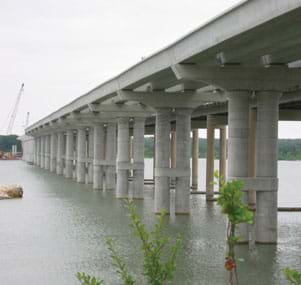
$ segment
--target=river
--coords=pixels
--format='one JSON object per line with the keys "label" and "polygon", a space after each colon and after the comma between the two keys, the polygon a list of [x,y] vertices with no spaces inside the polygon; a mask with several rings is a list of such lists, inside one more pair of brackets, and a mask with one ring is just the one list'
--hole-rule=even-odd
{"label": "river", "polygon": [[[138,248],[138,241],[133,237],[128,225],[128,219],[122,201],[115,199],[113,191],[93,191],[91,185],[81,185],[20,161],[0,161],[0,184],[11,183],[21,184],[24,189],[24,198],[17,200],[0,200],[0,284],[23,285],[67,285],[80,284],[76,281],[75,272],[82,271],[103,278],[107,285],[121,284],[112,265],[105,243],[105,237],[110,236],[116,238],[118,248],[125,258],[134,274],[139,280],[137,284],[144,284],[138,276],[142,258]],[[225,250],[225,233],[226,221],[216,203],[207,205],[202,195],[191,195],[191,216],[171,216],[167,223],[167,231],[173,236],[180,232],[183,239],[183,247],[179,254],[175,279],[169,284],[194,285],[226,285],[226,275],[223,265]],[[279,212],[279,241],[277,245],[257,246],[251,253],[246,246],[238,246],[237,255],[245,260],[239,264],[240,285],[278,285],[287,284],[283,277],[282,270],[286,265],[301,270],[301,213],[289,213]],[[301,206],[301,192],[299,180],[301,167],[301,162],[293,162],[281,161],[278,168],[280,181],[279,206]],[[154,224],[154,217],[152,213],[153,197],[153,186],[145,186],[145,199],[137,202],[138,210],[147,226]],[[200,183],[199,190],[204,190],[204,177],[205,161],[200,158]],[[146,160],[146,178],[152,176],[152,160]]]}

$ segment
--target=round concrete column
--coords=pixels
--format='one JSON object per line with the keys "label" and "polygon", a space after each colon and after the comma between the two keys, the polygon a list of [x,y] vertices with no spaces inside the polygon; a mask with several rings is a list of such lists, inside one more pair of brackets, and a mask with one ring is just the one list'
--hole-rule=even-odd
{"label": "round concrete column", "polygon": [[79,128],[77,131],[77,177],[77,182],[80,183],[85,183],[86,169],[86,165],[85,167],[86,161],[86,132],[85,128]]}
{"label": "round concrete column", "polygon": [[94,139],[93,156],[94,154],[93,163],[93,188],[96,189],[103,189],[103,180],[104,174],[103,170],[102,161],[104,161],[104,149],[105,139],[104,126],[102,125],[96,125],[95,127],[94,125],[93,135]]}
{"label": "round concrete column", "polygon": [[114,123],[108,123],[107,126],[106,138],[105,149],[105,158],[108,165],[105,172],[106,189],[109,190],[115,189],[116,185],[116,124]]}
{"label": "round concrete column", "polygon": [[[236,179],[248,177],[248,151],[249,129],[249,102],[251,93],[246,91],[245,92],[241,91],[242,92],[236,91],[238,92],[228,92],[227,94],[229,99],[228,106],[228,123],[229,127],[228,150],[228,175],[229,179],[234,178]],[[246,224],[239,226],[239,236],[241,237],[241,241],[245,242],[249,240],[248,232],[248,228]],[[248,201],[248,196],[245,192],[242,199],[246,204]]]}
{"label": "round concrete column", "polygon": [[143,199],[144,177],[144,134],[145,130],[144,126],[145,120],[144,118],[135,118],[134,120],[133,135],[133,159],[135,167],[133,171],[133,198],[136,199]]}
{"label": "round concrete column", "polygon": [[154,209],[155,213],[159,213],[163,209],[169,213],[170,211],[170,176],[165,172],[169,170],[170,162],[170,115],[171,111],[168,109],[159,109],[156,114],[155,149],[155,186],[154,205]]}
{"label": "round concrete column", "polygon": [[34,139],[34,160],[33,161],[34,165],[37,165],[37,149],[38,141],[36,136]]}
{"label": "round concrete column", "polygon": [[88,184],[92,184],[93,182],[93,168],[94,150],[94,132],[93,127],[91,127],[89,128],[88,139],[88,156],[87,156],[89,160],[88,165],[88,175],[87,182]]}
{"label": "round concrete column", "polygon": [[176,109],[176,155],[177,153],[176,162],[176,167],[178,175],[179,175],[176,179],[175,205],[175,214],[190,214],[190,168],[191,146],[191,139],[190,135],[191,131],[191,109]]}
{"label": "round concrete column", "polygon": [[219,169],[220,181],[219,185],[221,188],[221,181],[226,178],[226,159],[227,153],[226,155],[227,146],[226,131],[226,127],[222,127],[221,129],[220,127],[220,142],[219,140],[220,145],[219,162]]}
{"label": "round concrete column", "polygon": [[45,143],[46,137],[44,136],[42,136],[41,139],[40,155],[40,166],[41,168],[45,168]]}
{"label": "round concrete column", "polygon": [[116,198],[124,198],[128,197],[128,178],[129,172],[128,167],[130,162],[129,159],[129,118],[118,118],[118,127],[117,150],[117,175]]}
{"label": "round concrete column", "polygon": [[51,172],[55,172],[56,170],[56,166],[57,148],[57,135],[56,133],[52,133],[50,139],[50,170]]}
{"label": "round concrete column", "polygon": [[48,170],[50,169],[50,135],[46,135],[48,136],[45,136],[45,169]]}
{"label": "round concrete column", "polygon": [[36,139],[36,163],[37,166],[40,166],[41,150],[41,139],[42,138],[38,137]]}
{"label": "round concrete column", "polygon": [[[170,157],[170,168],[176,168],[176,152],[177,154],[176,145],[176,131],[171,131],[170,140],[170,145],[171,150]],[[174,186],[175,186],[176,177],[171,177],[170,180],[171,185]]]}
{"label": "round concrete column", "polygon": [[198,129],[194,129],[192,132],[192,188],[193,190],[197,190],[198,188],[198,173],[199,155],[199,131]]}
{"label": "round concrete column", "polygon": [[[256,175],[256,134],[257,114],[257,110],[252,108],[250,109],[249,118],[249,142],[248,169],[248,176],[251,177],[255,177]],[[256,191],[250,189],[248,193],[248,199],[249,205],[251,208],[255,208],[256,202]]]}
{"label": "round concrete column", "polygon": [[67,130],[66,133],[66,146],[65,165],[65,177],[68,178],[73,178],[73,161],[74,157],[73,152],[74,144],[73,131],[71,130]]}
{"label": "round concrete column", "polygon": [[214,187],[212,183],[214,178],[214,135],[215,131],[214,127],[213,116],[211,115],[207,115],[207,142],[206,163],[206,200],[208,201],[212,201],[214,197]]}
{"label": "round concrete column", "polygon": [[257,152],[256,163],[256,177],[259,178],[270,179],[270,189],[257,190],[256,197],[256,242],[263,243],[277,243],[277,202],[278,190],[277,183],[278,141],[278,137],[279,99],[281,94],[277,92],[259,92],[257,95],[257,111],[256,148]]}
{"label": "round concrete column", "polygon": [[56,164],[56,172],[58,175],[62,175],[63,173],[63,164],[64,146],[64,134],[63,132],[59,132],[58,134],[57,132],[57,147]]}

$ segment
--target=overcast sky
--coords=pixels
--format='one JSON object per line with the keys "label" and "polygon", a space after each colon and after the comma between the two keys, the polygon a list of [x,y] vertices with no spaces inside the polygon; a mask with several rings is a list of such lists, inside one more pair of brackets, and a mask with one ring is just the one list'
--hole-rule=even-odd
{"label": "overcast sky", "polygon": [[[187,33],[240,1],[236,0],[89,0],[50,0],[46,1],[36,0],[0,0],[0,100],[0,132],[5,133],[8,123],[8,114],[12,109],[22,82],[25,82],[25,90],[19,108],[14,128],[14,133],[22,134],[27,113],[30,112],[30,124],[40,119],[132,65],[156,51],[173,42]],[[300,137],[301,131],[301,123],[280,123],[279,137]]]}

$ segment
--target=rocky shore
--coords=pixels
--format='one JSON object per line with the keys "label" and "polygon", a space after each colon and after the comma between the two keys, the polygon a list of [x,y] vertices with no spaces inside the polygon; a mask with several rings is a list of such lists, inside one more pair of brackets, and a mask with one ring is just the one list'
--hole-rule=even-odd
{"label": "rocky shore", "polygon": [[3,199],[7,199],[22,198],[23,194],[23,190],[21,186],[19,185],[0,185],[0,200]]}

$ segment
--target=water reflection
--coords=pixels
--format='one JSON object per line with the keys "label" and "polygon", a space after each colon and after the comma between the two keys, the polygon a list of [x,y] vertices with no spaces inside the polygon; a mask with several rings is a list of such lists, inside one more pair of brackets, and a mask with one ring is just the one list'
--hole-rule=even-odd
{"label": "water reflection", "polygon": [[[107,235],[116,238],[118,247],[133,270],[134,275],[138,276],[142,261],[142,257],[138,250],[139,244],[138,240],[132,236],[126,211],[121,200],[115,199],[113,191],[93,191],[91,185],[82,185],[20,162],[0,162],[0,183],[21,183],[24,187],[25,194],[22,200],[1,201],[0,210],[0,268],[1,284],[33,284],[54,285],[77,284],[74,275],[77,271],[85,271],[103,278],[111,285],[120,284],[111,263],[104,239]],[[199,195],[191,195],[192,212],[190,216],[179,216],[171,215],[167,223],[167,231],[174,237],[179,233],[183,236],[183,248],[180,252],[175,280],[170,284],[217,285],[227,284],[227,275],[223,267],[225,252],[225,242],[226,220],[215,203],[206,203],[204,197]],[[301,218],[299,213],[279,213],[279,243],[275,246],[256,246],[255,251],[249,252],[247,246],[239,246],[236,253],[245,260],[239,267],[240,284],[269,285],[286,284],[281,273],[282,267],[289,266],[301,269],[300,251],[301,247]],[[154,222],[153,207],[153,186],[149,185],[144,188],[145,199],[137,202],[138,210],[149,228]],[[140,278],[138,284],[144,284]]]}

